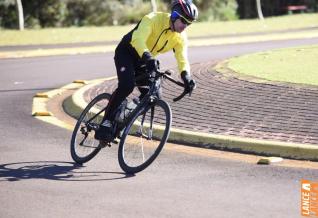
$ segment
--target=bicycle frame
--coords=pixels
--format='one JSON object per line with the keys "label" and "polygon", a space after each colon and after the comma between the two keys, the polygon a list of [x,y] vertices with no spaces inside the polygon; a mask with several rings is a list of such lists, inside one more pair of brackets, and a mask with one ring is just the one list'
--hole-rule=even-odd
{"label": "bicycle frame", "polygon": [[[137,107],[129,114],[127,118],[125,118],[123,122],[119,125],[118,124],[117,129],[119,126],[119,131],[127,125],[135,115],[141,111],[146,111],[151,104],[154,104],[159,97],[158,98],[157,93],[160,87],[160,78],[157,78],[152,84],[150,88],[148,93],[141,99],[140,103],[138,103]],[[144,118],[143,116],[142,125],[143,125]],[[152,120],[153,118],[153,113],[152,115]],[[152,126],[152,122],[150,125]],[[117,132],[116,130],[115,133]]]}
{"label": "bicycle frame", "polygon": [[[150,79],[151,83],[148,93],[141,100],[137,105],[137,106],[128,116],[128,117],[123,120],[123,122],[114,121],[113,137],[112,141],[116,138],[121,130],[126,127],[129,122],[141,111],[147,111],[147,110],[151,104],[155,104],[157,102],[155,101],[159,99],[159,94],[158,94],[160,87],[162,78],[168,79],[170,81],[180,86],[184,87],[184,84],[178,81],[177,81],[170,77],[171,73],[171,71],[160,71],[158,70],[152,74]],[[87,121],[86,120],[85,126],[88,128],[96,130],[94,127],[90,126],[89,125],[92,120],[93,120],[102,113],[107,110],[107,106],[100,111]],[[152,130],[154,112],[154,108],[152,108],[151,111],[151,121],[150,125]],[[174,101],[177,101],[184,97],[187,93],[183,92],[181,95],[174,99]],[[144,120],[145,118],[145,114],[142,120],[141,126],[142,128]],[[148,134],[152,135],[152,133]],[[153,136],[149,136],[147,137],[151,137]],[[120,112],[119,110],[117,113]]]}
{"label": "bicycle frame", "polygon": [[[96,143],[94,133],[100,128],[101,118],[104,113],[108,111],[107,107],[100,104],[105,104],[109,98],[109,94],[105,93],[96,96],[86,107],[79,117],[72,134],[71,143],[71,155],[74,161],[81,164],[90,161],[103,147],[110,147],[112,143],[119,144],[118,151],[118,160],[121,168],[128,173],[134,173],[139,172],[150,165],[160,153],[169,136],[172,117],[171,112],[171,108],[167,102],[161,99],[160,92],[161,84],[162,80],[166,78],[171,81],[181,86],[184,85],[168,76],[172,74],[168,72],[160,72],[159,70],[151,74],[148,92],[144,96],[137,104],[136,107],[131,104],[122,103],[114,113],[115,118],[113,122],[113,128],[110,139],[106,141],[100,141]],[[185,92],[178,98],[183,97]],[[88,139],[87,144],[85,141]]]}

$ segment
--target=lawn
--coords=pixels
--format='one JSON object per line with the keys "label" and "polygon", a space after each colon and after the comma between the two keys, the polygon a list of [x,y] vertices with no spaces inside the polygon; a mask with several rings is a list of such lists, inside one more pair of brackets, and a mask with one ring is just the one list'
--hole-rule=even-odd
{"label": "lawn", "polygon": [[318,63],[317,59],[318,55],[318,45],[313,45],[311,46],[306,46],[283,49],[274,50],[241,56],[229,59],[228,67],[233,70],[240,74],[262,78],[267,80],[287,82],[303,84],[318,85],[318,75],[317,71],[318,67]]}
{"label": "lawn", "polygon": [[[117,26],[95,27],[82,27],[60,28],[50,28],[33,30],[27,29],[23,31],[0,29],[0,46],[11,45],[45,44],[71,43],[105,41],[119,41],[123,35],[132,29],[135,25],[130,25],[126,26]],[[299,14],[297,15],[290,15],[277,17],[267,18],[263,21],[257,19],[247,20],[242,20],[223,22],[206,22],[196,23],[190,26],[187,31],[190,38],[194,37],[229,34],[233,34],[257,32],[264,32],[290,29],[303,28],[318,27],[318,14]]]}

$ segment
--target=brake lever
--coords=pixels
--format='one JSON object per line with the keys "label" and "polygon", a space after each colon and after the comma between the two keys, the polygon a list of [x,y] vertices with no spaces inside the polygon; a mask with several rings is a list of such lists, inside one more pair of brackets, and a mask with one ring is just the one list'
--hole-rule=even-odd
{"label": "brake lever", "polygon": [[190,97],[194,89],[196,89],[196,84],[194,79],[193,82],[191,85],[190,92],[189,90],[189,95]]}

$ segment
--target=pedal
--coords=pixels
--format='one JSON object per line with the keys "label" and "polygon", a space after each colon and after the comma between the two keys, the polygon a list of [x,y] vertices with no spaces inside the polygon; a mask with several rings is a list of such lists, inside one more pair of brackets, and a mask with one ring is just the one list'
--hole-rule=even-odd
{"label": "pedal", "polygon": [[120,142],[118,140],[114,139],[113,142],[114,144],[118,144]]}
{"label": "pedal", "polygon": [[105,148],[106,146],[111,147],[111,144],[109,142],[103,141],[99,141],[99,145],[101,148]]}

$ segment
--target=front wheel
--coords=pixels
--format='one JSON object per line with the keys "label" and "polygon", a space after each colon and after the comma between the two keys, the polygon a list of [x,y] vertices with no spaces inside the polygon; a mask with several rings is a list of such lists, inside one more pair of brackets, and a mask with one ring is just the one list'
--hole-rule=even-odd
{"label": "front wheel", "polygon": [[98,141],[94,139],[94,133],[99,127],[102,121],[104,114],[104,110],[101,110],[106,107],[109,99],[110,95],[106,93],[103,93],[94,98],[87,106],[81,114],[76,124],[72,135],[70,148],[71,152],[72,159],[77,163],[84,163],[90,160],[101,150],[101,146],[100,146]]}
{"label": "front wheel", "polygon": [[152,163],[161,151],[169,136],[172,116],[170,107],[164,100],[157,100],[157,102],[146,107],[146,109],[141,109],[133,118],[127,126],[124,131],[120,141],[118,153],[118,158],[120,166],[126,173],[136,173],[142,171]]}

